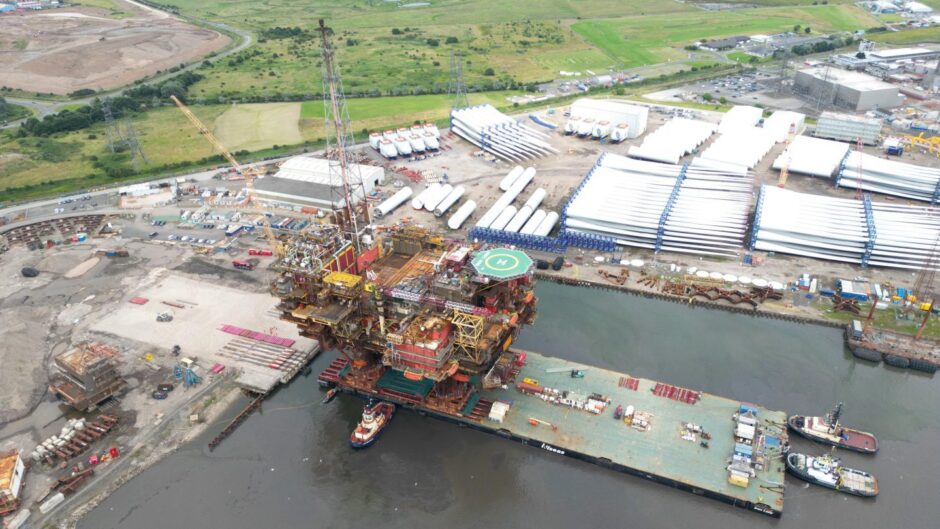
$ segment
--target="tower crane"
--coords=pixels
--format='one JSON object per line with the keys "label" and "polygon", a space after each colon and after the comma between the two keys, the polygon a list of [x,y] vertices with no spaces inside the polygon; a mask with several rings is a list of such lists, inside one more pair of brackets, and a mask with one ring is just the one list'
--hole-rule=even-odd
{"label": "tower crane", "polygon": [[[234,156],[214,135],[185,104],[174,95],[169,96],[176,105],[198,130],[203,137],[219,151],[230,164],[236,172],[244,177],[248,196],[248,202],[253,202],[255,197],[254,178],[263,175],[260,169],[253,167],[246,167],[240,164]],[[274,254],[280,257],[282,253],[282,248],[270,225],[267,215],[263,211],[261,217],[264,234]]]}

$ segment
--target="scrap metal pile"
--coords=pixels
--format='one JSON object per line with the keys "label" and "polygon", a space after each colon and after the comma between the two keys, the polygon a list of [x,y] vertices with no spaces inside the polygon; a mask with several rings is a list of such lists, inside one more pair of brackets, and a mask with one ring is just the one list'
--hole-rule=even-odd
{"label": "scrap metal pile", "polygon": [[755,308],[761,303],[768,299],[781,300],[784,294],[770,287],[761,287],[753,286],[747,291],[736,289],[723,288],[712,285],[689,284],[677,281],[668,281],[662,285],[662,292],[687,298],[703,298],[709,301],[723,300],[735,305],[745,303]]}

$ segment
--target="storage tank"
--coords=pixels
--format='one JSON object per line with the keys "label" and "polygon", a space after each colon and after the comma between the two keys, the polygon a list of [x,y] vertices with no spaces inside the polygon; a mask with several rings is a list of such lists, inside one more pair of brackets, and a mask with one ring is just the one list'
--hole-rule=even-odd
{"label": "storage tank", "polygon": [[529,206],[524,206],[519,209],[506,226],[504,230],[508,232],[518,232],[534,212]]}
{"label": "storage tank", "polygon": [[400,155],[405,156],[412,154],[412,150],[410,145],[404,137],[400,136],[396,136],[393,142],[396,149]]}
{"label": "storage tank", "polygon": [[528,234],[530,235],[534,233],[538,226],[545,218],[547,214],[545,210],[537,209],[532,215],[520,230],[519,233],[524,234]]}
{"label": "storage tank", "polygon": [[398,152],[394,145],[392,141],[388,139],[382,139],[379,143],[379,151],[384,158],[391,160],[397,159]]}
{"label": "storage tank", "polygon": [[546,195],[546,191],[542,188],[538,188],[530,197],[524,204],[525,207],[529,207],[531,211],[535,211],[543,201]]}
{"label": "storage tank", "polygon": [[499,230],[503,230],[508,223],[510,222],[517,212],[517,210],[515,207],[510,205],[505,208],[493,222],[489,227],[490,229]]}
{"label": "storage tank", "polygon": [[369,134],[369,141],[372,148],[379,151],[379,144],[382,138],[381,134],[377,132],[373,132]]}
{"label": "storage tank", "polygon": [[595,126],[592,132],[592,137],[599,140],[605,138],[610,134],[611,127],[609,121],[602,120]]}
{"label": "storage tank", "polygon": [[412,200],[412,205],[414,209],[422,209],[426,200],[440,189],[441,184],[437,183],[433,183],[420,193],[416,198]]}
{"label": "storage tank", "polygon": [[422,136],[424,142],[428,149],[434,151],[438,150],[440,147],[439,141],[435,138],[433,134],[429,132],[424,132]]}
{"label": "storage tank", "polygon": [[412,134],[409,138],[409,144],[414,152],[418,153],[422,153],[426,151],[426,146],[423,140],[417,134]]}
{"label": "storage tank", "polygon": [[434,209],[434,215],[438,217],[442,216],[446,211],[458,201],[465,192],[464,186],[456,186]]}
{"label": "storage tank", "polygon": [[436,207],[454,190],[453,186],[449,184],[446,184],[438,188],[439,189],[434,193],[429,195],[424,201],[424,209],[432,213]]}
{"label": "storage tank", "polygon": [[610,138],[612,143],[619,143],[629,138],[629,127],[627,123],[620,123],[612,130]]}
{"label": "storage tank", "polygon": [[388,214],[406,201],[412,196],[413,192],[410,187],[404,187],[387,199],[373,209],[373,215],[379,218]]}
{"label": "storage tank", "polygon": [[473,200],[469,200],[462,205],[450,218],[448,221],[448,227],[453,230],[459,229],[462,224],[466,221],[476,208],[476,204]]}
{"label": "storage tank", "polygon": [[576,133],[580,125],[581,117],[572,116],[566,123],[564,129],[564,135],[572,135]]}
{"label": "storage tank", "polygon": [[580,137],[585,137],[589,136],[592,132],[594,127],[595,120],[592,118],[586,118],[580,122],[578,127],[577,134]]}
{"label": "storage tank", "polygon": [[518,178],[524,173],[525,169],[521,166],[516,165],[500,182],[499,185],[500,190],[507,191]]}
{"label": "storage tank", "polygon": [[542,236],[548,236],[551,232],[557,222],[559,218],[558,214],[555,212],[549,212],[536,229],[533,235]]}

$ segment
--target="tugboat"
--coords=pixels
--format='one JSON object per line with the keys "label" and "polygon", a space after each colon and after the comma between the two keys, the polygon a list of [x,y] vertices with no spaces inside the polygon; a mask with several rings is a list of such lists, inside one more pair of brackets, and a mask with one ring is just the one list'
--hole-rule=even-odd
{"label": "tugboat", "polygon": [[876,497],[879,491],[876,478],[868,473],[843,466],[839,460],[826,455],[816,457],[798,453],[788,453],[786,460],[786,465],[789,472],[800,479],[821,486],[849,494],[864,497]]}
{"label": "tugboat", "polygon": [[878,441],[873,434],[844,427],[840,424],[843,403],[840,402],[831,412],[824,417],[813,417],[797,415],[789,417],[788,424],[789,428],[804,437],[813,441],[867,454],[874,454],[878,449]]}
{"label": "tugboat", "polygon": [[393,417],[395,409],[395,405],[387,402],[380,402],[376,404],[370,401],[365,407],[363,411],[362,419],[352,433],[350,439],[350,443],[353,448],[358,449],[366,448],[375,442],[381,433]]}

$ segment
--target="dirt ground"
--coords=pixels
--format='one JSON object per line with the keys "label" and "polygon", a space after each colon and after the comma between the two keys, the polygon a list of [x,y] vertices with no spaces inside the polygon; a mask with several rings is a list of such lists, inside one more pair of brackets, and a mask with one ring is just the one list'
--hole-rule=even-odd
{"label": "dirt ground", "polygon": [[159,11],[140,8],[127,2],[124,7],[128,17],[112,19],[106,11],[94,8],[66,8],[3,16],[0,37],[0,84],[13,88],[46,93],[66,94],[80,89],[108,89],[126,85],[165,69],[194,60],[226,46],[231,40],[220,33],[188,24]]}

